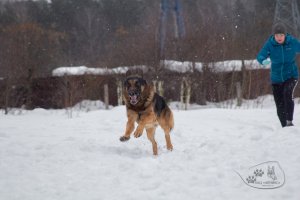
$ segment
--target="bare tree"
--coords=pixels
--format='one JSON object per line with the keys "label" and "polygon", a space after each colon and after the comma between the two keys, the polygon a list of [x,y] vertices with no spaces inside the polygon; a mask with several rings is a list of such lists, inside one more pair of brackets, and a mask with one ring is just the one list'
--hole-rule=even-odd
{"label": "bare tree", "polygon": [[[3,66],[7,68],[7,88],[8,86],[7,94],[9,94],[11,84],[21,84],[25,89],[27,94],[26,103],[26,108],[32,108],[32,95],[33,95],[31,86],[32,82],[35,77],[43,75],[44,68],[48,66],[53,61],[57,58],[59,58],[59,45],[61,41],[65,37],[61,34],[53,31],[46,30],[42,28],[35,24],[22,24],[18,25],[14,25],[7,27],[4,31],[3,37],[2,39],[6,41],[3,43],[5,51],[3,54],[3,58],[5,59]],[[24,80],[22,82],[19,80]]]}

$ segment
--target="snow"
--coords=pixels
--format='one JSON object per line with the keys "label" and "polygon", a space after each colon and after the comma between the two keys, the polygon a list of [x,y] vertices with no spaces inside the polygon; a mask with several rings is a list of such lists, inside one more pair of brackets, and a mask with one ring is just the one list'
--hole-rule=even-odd
{"label": "snow", "polygon": [[[216,73],[217,72],[221,72],[226,71],[226,72],[233,71],[241,71],[242,67],[242,61],[240,60],[231,60],[227,61],[224,61],[216,62],[214,65]],[[263,66],[259,64],[257,60],[247,60],[243,61],[245,62],[246,69],[261,69],[262,67]],[[212,65],[211,67],[213,67]]]}
{"label": "snow", "polygon": [[[163,66],[167,69],[173,71],[182,73],[191,72],[193,71],[192,66],[192,62],[183,62],[171,60],[164,60],[166,61],[162,61],[161,64]],[[202,71],[202,66],[203,64],[199,62],[195,63],[195,69],[198,71]]]}
{"label": "snow", "polygon": [[[145,72],[149,69],[144,65],[138,65],[136,66],[122,66],[110,69],[111,68],[92,68],[84,66],[64,67],[59,67],[53,70],[52,73],[53,76],[76,75],[92,74],[97,75],[121,74],[125,74],[128,69],[141,69]],[[229,60],[227,61],[223,61],[211,63],[208,63],[208,67],[213,70],[211,71],[218,72],[241,71],[242,65],[242,60]],[[192,63],[193,62],[187,61],[182,62],[173,60],[165,60],[161,62],[161,66],[168,70],[181,73],[192,72],[194,71]],[[255,60],[244,60],[247,69],[250,70],[256,69],[260,69],[263,67]],[[203,63],[199,62],[195,62],[195,70],[201,72],[202,72],[203,68]],[[270,68],[270,66],[266,66],[265,68]]]}
{"label": "snow", "polygon": [[[213,70],[211,71],[218,72],[241,71],[242,67],[242,61],[240,60],[229,60],[227,61],[223,61],[211,63],[208,63],[208,67]],[[192,65],[192,63],[187,61],[183,62],[175,61],[171,60],[167,60],[161,63],[163,63],[165,67],[165,68],[170,70],[173,71],[182,73],[189,72],[193,72]],[[245,60],[245,65],[248,70],[259,69],[263,68],[262,67],[257,61],[258,60]],[[195,70],[202,72],[203,68],[203,63],[199,62],[195,62]]]}
{"label": "snow", "polygon": [[[171,135],[174,149],[171,153],[166,149],[163,131],[159,128],[156,133],[156,137],[159,148],[159,156],[153,156],[151,145],[147,138],[145,133],[138,139],[132,137],[128,142],[122,143],[118,139],[124,132],[126,121],[125,106],[112,107],[108,110],[104,110],[101,103],[92,103],[90,110],[87,102],[82,103],[82,111],[77,107],[65,110],[52,110],[36,109],[32,111],[18,110],[6,115],[0,110],[0,199],[11,200],[31,200],[36,199],[51,200],[55,199],[66,200],[93,200],[98,199],[121,200],[147,199],[176,200],[188,199],[219,200],[229,199],[233,200],[262,199],[266,200],[299,199],[300,173],[300,130],[299,126],[300,106],[296,103],[295,118],[295,127],[281,128],[277,118],[274,103],[270,97],[264,97],[265,103],[254,106],[263,100],[252,102],[245,102],[245,107],[238,109],[228,109],[227,103],[213,107],[212,103],[205,107],[193,105],[186,111],[177,109],[177,103],[172,104],[175,120],[175,127]],[[277,161],[284,171],[286,180],[282,187],[275,189],[258,189],[247,186],[235,171],[242,171],[256,165],[269,161]],[[71,119],[69,112],[74,112]]]}
{"label": "snow", "polygon": [[[53,76],[75,75],[82,75],[87,74],[100,75],[119,74],[124,74],[128,71],[129,67],[125,66],[126,67],[118,67],[110,69],[108,68],[89,68],[85,66],[76,66],[72,67],[60,67],[53,70],[52,73]],[[134,66],[130,67],[130,68],[146,70],[146,66],[140,65],[142,66]]]}

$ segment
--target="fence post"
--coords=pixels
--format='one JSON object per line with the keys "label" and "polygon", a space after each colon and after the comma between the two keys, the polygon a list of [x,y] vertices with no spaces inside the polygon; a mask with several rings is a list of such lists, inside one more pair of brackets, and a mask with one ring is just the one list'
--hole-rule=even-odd
{"label": "fence post", "polygon": [[163,96],[164,91],[163,88],[163,81],[152,80],[154,81],[152,81],[153,83],[154,91],[160,95],[161,96]]}
{"label": "fence post", "polygon": [[242,104],[242,93],[241,84],[242,83],[238,82],[236,84],[237,100],[237,105],[239,108]]}
{"label": "fence post", "polygon": [[3,100],[4,98],[4,107],[5,115],[9,114],[8,113],[9,107],[10,92],[11,86],[10,81],[10,77],[5,78],[7,79],[3,79],[6,80],[5,82],[3,81],[5,85],[4,95]]}
{"label": "fence post", "polygon": [[189,103],[190,105],[191,90],[191,85],[190,81],[187,81],[186,79],[186,99],[185,106],[185,110],[187,110]]}
{"label": "fence post", "polygon": [[118,103],[119,106],[122,105],[123,99],[123,88],[122,81],[118,80],[117,81],[117,89]]}
{"label": "fence post", "polygon": [[108,109],[109,107],[109,97],[108,84],[105,84],[104,87],[104,97],[105,109]]}
{"label": "fence post", "polygon": [[154,92],[158,92],[157,89],[157,82],[158,81],[154,80],[152,81],[153,85]]}
{"label": "fence post", "polygon": [[163,87],[163,81],[158,81],[158,92],[160,96],[163,96],[164,92]]}
{"label": "fence post", "polygon": [[181,83],[181,87],[180,96],[181,105],[183,106],[183,109],[187,110],[188,106],[190,102],[191,90],[191,82],[185,77],[184,77]]}
{"label": "fence post", "polygon": [[180,96],[180,100],[182,108],[183,108],[184,100],[184,83],[183,79],[181,83]]}

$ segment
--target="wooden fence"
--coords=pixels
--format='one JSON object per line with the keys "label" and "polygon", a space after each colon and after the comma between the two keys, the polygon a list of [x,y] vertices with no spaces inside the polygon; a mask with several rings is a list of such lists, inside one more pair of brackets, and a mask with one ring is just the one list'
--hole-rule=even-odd
{"label": "wooden fence", "polygon": [[[41,108],[49,109],[50,108],[59,109],[73,106],[77,103],[83,100],[100,100],[114,106],[121,104],[122,82],[125,78],[124,75],[84,75],[80,76],[68,76],[58,77],[36,78],[30,84],[30,94],[27,87],[20,81],[12,83],[6,79],[0,80],[0,108],[11,107],[20,107],[25,105],[26,109]],[[253,99],[266,94],[271,94],[271,89],[269,77],[269,70],[264,69],[259,70],[237,71],[217,73],[209,72],[181,73],[177,73],[169,71],[160,72],[159,76],[152,73],[147,73],[144,76],[148,83],[155,84],[158,92],[164,96],[167,101],[180,101],[190,103],[205,104],[207,101],[212,102],[218,102],[239,97],[239,99]],[[300,95],[299,89],[295,90],[295,97]]]}

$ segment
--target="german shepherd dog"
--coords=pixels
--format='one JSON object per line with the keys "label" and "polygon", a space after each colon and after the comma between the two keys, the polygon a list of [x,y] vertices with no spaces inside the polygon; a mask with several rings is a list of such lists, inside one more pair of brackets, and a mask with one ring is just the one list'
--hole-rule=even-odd
{"label": "german shepherd dog", "polygon": [[[119,140],[123,142],[129,140],[132,132],[134,132],[134,137],[139,138],[142,134],[144,129],[146,129],[148,139],[151,141],[154,155],[158,155],[157,148],[157,144],[155,140],[155,131],[157,126],[160,125],[163,130],[165,134],[166,144],[168,150],[172,151],[173,148],[170,137],[170,132],[174,126],[174,121],[173,114],[163,98],[156,93],[155,92],[153,86],[148,84],[140,75],[130,75],[132,76],[127,76],[123,86],[123,99],[125,103],[127,112],[127,117],[128,119],[126,127],[125,134]],[[136,121],[138,125],[134,131],[135,126]]]}

